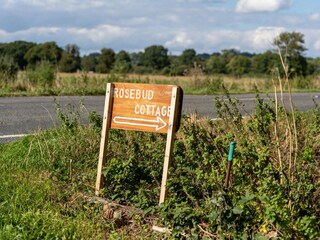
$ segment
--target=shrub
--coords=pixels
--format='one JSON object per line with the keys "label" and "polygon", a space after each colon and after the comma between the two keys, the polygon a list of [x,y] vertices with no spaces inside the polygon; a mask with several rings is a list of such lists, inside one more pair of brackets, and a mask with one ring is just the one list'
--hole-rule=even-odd
{"label": "shrub", "polygon": [[36,87],[45,88],[51,88],[53,85],[56,78],[56,70],[54,65],[47,61],[42,61],[36,65],[35,69],[31,68],[27,70],[27,77],[32,86]]}
{"label": "shrub", "polygon": [[[227,97],[228,100],[216,99],[216,106],[221,120],[214,121],[189,117],[184,118],[175,143],[173,161],[167,185],[169,194],[164,204],[157,208],[165,142],[165,137],[160,135],[136,132],[112,131],[110,141],[111,150],[108,154],[108,162],[104,172],[107,187],[104,192],[104,197],[146,208],[156,208],[160,216],[159,224],[172,228],[172,236],[179,238],[185,235],[187,238],[222,237],[229,239],[240,238],[264,238],[272,234],[282,238],[319,238],[319,211],[317,200],[320,185],[317,176],[318,167],[316,157],[319,153],[318,143],[305,139],[303,135],[319,138],[319,130],[310,126],[319,126],[317,118],[310,118],[310,114],[300,114],[296,117],[297,131],[300,137],[298,141],[301,150],[297,153],[297,162],[294,166],[294,171],[290,170],[291,160],[289,146],[288,131],[293,131],[293,127],[288,129],[285,114],[281,107],[277,110],[274,102],[261,100],[257,94],[257,104],[254,116],[242,119],[241,102]],[[225,172],[230,141],[236,141],[237,145],[234,157],[230,189],[224,189]],[[277,124],[278,133],[274,131]]]}
{"label": "shrub", "polygon": [[297,76],[293,78],[293,84],[292,84],[294,88],[301,89],[309,89],[311,86],[311,78],[309,77]]}
{"label": "shrub", "polygon": [[18,72],[18,65],[15,63],[13,58],[5,55],[4,56],[0,56],[0,87],[2,84],[5,88],[9,82],[14,82],[12,81],[16,80]]}

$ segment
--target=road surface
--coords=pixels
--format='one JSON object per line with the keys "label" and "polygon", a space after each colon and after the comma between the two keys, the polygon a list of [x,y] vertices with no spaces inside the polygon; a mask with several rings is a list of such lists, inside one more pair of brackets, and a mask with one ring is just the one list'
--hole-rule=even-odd
{"label": "road surface", "polygon": [[[0,143],[11,141],[16,138],[36,131],[40,129],[46,129],[51,128],[58,124],[56,109],[56,103],[59,103],[63,112],[74,111],[81,113],[80,114],[82,124],[87,122],[87,116],[89,111],[95,111],[102,115],[104,106],[104,96],[85,96],[81,97],[73,96],[64,96],[62,97],[8,97],[0,98]],[[184,95],[182,112],[186,114],[195,113],[201,116],[215,118],[214,98],[219,97],[225,97],[217,95]],[[315,102],[320,105],[320,93],[294,93],[293,98],[294,104],[297,109],[301,111],[305,111],[315,107]],[[242,95],[232,95],[232,98],[237,98],[240,102],[244,104],[243,113],[244,115],[252,113],[256,101],[255,94],[244,94]],[[267,100],[271,98],[263,94],[260,97]],[[285,101],[288,102],[288,94],[284,94]]]}

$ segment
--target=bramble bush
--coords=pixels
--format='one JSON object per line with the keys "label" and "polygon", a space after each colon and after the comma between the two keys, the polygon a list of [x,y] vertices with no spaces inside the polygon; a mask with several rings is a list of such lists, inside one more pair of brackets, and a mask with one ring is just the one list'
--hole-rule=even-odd
{"label": "bramble bush", "polygon": [[[108,161],[104,171],[105,180],[104,197],[122,203],[142,208],[151,213],[157,212],[159,216],[158,225],[164,225],[173,231],[171,237],[204,238],[222,238],[226,239],[243,238],[267,239],[273,237],[286,239],[305,238],[314,239],[319,237],[319,193],[319,142],[320,138],[319,117],[320,109],[316,106],[314,110],[307,113],[295,113],[295,119],[292,118],[292,114],[285,111],[283,106],[277,106],[273,100],[263,100],[257,94],[255,114],[244,119],[241,113],[241,103],[227,95],[227,100],[216,99],[215,104],[220,120],[200,119],[195,116],[184,116],[174,146],[173,161],[167,186],[170,194],[163,205],[157,205],[160,188],[166,136],[149,133],[111,130],[109,151],[107,157]],[[224,182],[228,151],[230,141],[237,141],[233,164],[230,189],[224,189]],[[292,125],[294,120],[296,126],[298,151],[289,152],[290,144],[288,131],[294,131],[286,125]]]}

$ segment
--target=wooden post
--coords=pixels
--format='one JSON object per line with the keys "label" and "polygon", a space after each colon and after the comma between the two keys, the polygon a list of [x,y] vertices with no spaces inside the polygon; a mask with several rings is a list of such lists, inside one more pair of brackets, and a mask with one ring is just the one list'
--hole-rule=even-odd
{"label": "wooden post", "polygon": [[166,145],[164,162],[162,178],[161,190],[159,204],[163,203],[166,197],[167,193],[166,184],[168,176],[168,171],[171,165],[172,159],[172,153],[174,141],[174,138],[176,130],[176,119],[177,109],[179,98],[178,94],[179,94],[177,85],[172,89],[171,104],[171,109],[169,121],[169,126],[167,134],[167,138]]}
{"label": "wooden post", "polygon": [[98,196],[101,188],[103,184],[103,177],[102,170],[104,166],[106,161],[106,157],[108,142],[109,131],[111,123],[112,106],[113,102],[113,95],[114,85],[110,83],[107,84],[105,100],[104,112],[102,129],[101,136],[100,148],[97,175],[96,186],[95,191],[95,195]]}
{"label": "wooden post", "polygon": [[228,189],[229,185],[229,181],[231,172],[232,163],[234,150],[235,148],[236,142],[231,142],[230,144],[228,158],[228,163],[226,172],[226,176],[224,186],[225,189]]}

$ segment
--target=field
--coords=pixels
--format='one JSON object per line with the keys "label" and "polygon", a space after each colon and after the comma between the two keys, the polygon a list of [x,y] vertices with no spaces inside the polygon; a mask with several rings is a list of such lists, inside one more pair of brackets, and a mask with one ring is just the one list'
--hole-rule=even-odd
{"label": "field", "polygon": [[[44,69],[43,71],[33,72],[19,72],[17,79],[10,82],[5,85],[0,85],[0,96],[23,96],[46,95],[104,95],[105,91],[105,86],[107,82],[131,82],[169,84],[173,84],[181,86],[184,90],[184,94],[219,94],[224,93],[226,88],[231,93],[268,92],[274,92],[274,86],[273,79],[276,83],[278,80],[271,77],[243,77],[239,79],[228,76],[220,75],[208,76],[204,75],[184,76],[141,75],[129,74],[122,75],[120,74],[108,74],[80,73],[70,74],[49,72]],[[320,80],[316,77],[308,77],[304,78],[296,78],[291,80],[292,91],[318,91],[320,88]]]}
{"label": "field", "polygon": [[[163,205],[158,206],[166,136],[162,134],[114,130],[110,131],[110,138],[107,164],[103,172],[106,182],[100,197],[113,204],[105,205],[93,197],[97,166],[101,126],[101,117],[94,112],[89,113],[90,124],[83,126],[79,125],[79,114],[58,111],[61,125],[54,129],[39,132],[13,143],[0,145],[0,239],[318,239],[320,235],[320,164],[320,110],[319,106],[306,113],[296,112],[286,109],[282,103],[272,102],[265,102],[257,96],[257,104],[254,115],[243,119],[239,109],[240,102],[230,98],[226,100],[216,99],[215,106],[220,120],[199,119],[196,115],[184,116],[174,146],[173,159],[168,185],[168,197]],[[229,188],[224,187],[229,145],[234,140],[236,144]],[[161,233],[151,230],[153,225],[167,228],[171,233]],[[106,81],[105,76],[94,76],[96,83]],[[74,80],[85,78],[65,75],[60,78]],[[66,84],[66,80],[54,82],[59,86]],[[160,81],[155,79],[149,81],[147,76],[145,82]],[[174,79],[182,84],[184,79]]]}

